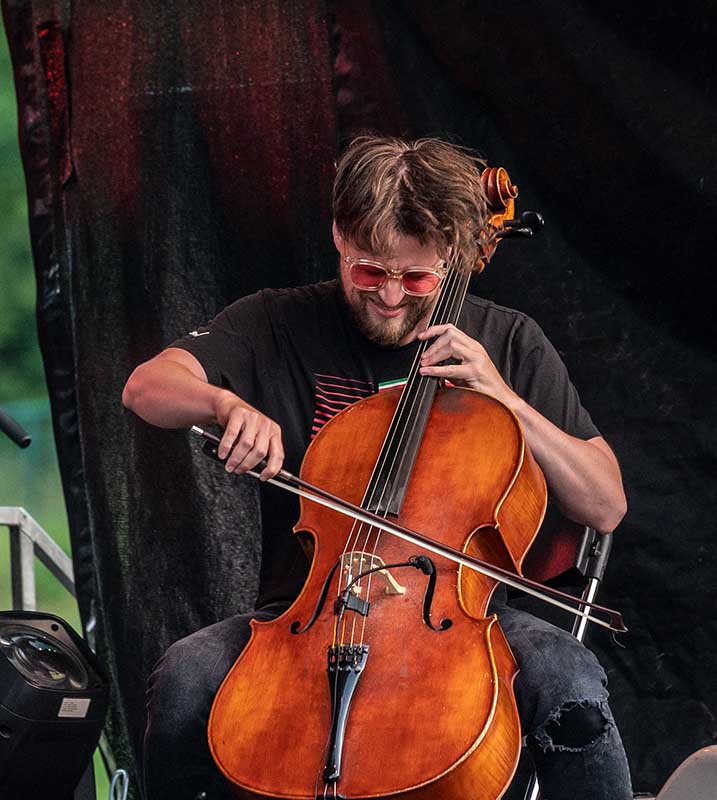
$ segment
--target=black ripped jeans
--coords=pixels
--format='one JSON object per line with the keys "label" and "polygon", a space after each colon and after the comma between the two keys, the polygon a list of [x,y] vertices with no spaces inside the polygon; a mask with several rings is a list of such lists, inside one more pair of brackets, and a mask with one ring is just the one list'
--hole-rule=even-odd
{"label": "black ripped jeans", "polygon": [[[633,800],[629,772],[622,743],[607,702],[606,675],[594,655],[567,633],[531,615],[497,602],[492,605],[520,668],[514,687],[523,730],[534,758],[543,800]],[[239,615],[196,632],[172,645],[156,666],[150,678],[148,690],[148,716],[144,752],[145,800],[194,800],[204,792],[207,800],[228,800],[232,795],[210,756],[207,743],[207,723],[213,698],[222,681],[249,639],[249,619],[271,620],[287,609],[285,604],[274,604],[251,614]]]}

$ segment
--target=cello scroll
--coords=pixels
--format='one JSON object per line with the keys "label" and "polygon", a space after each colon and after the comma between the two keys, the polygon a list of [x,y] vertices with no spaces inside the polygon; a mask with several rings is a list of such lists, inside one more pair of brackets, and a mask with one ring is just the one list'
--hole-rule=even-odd
{"label": "cello scroll", "polygon": [[488,202],[489,212],[488,229],[480,244],[481,255],[477,260],[474,270],[479,274],[491,260],[501,239],[521,237],[529,238],[539,233],[544,224],[542,215],[534,211],[523,211],[519,218],[515,219],[515,200],[518,195],[518,188],[511,180],[505,167],[486,167],[481,174],[481,178]]}

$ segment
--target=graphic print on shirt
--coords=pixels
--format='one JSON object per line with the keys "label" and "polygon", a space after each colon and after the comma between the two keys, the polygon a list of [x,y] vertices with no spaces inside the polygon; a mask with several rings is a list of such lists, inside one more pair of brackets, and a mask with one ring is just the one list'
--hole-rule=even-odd
{"label": "graphic print on shirt", "polygon": [[[349,405],[376,392],[375,384],[361,380],[323,374],[314,373],[315,393],[315,408],[311,434],[312,440],[327,421]],[[405,384],[406,378],[396,380],[379,384],[378,392]]]}
{"label": "graphic print on shirt", "polygon": [[314,418],[311,431],[311,439],[315,436],[327,421],[349,405],[374,393],[374,387],[372,383],[360,380],[318,373],[314,373],[315,395]]}

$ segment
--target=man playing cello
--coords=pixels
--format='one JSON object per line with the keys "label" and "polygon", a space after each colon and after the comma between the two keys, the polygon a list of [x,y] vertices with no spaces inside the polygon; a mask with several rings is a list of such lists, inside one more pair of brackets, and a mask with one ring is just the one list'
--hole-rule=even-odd
{"label": "man playing cello", "polygon": [[[323,424],[342,408],[406,377],[422,341],[431,342],[421,357],[420,374],[439,377],[494,397],[516,415],[556,504],[568,518],[608,534],[625,514],[626,504],[618,462],[580,402],[560,358],[534,322],[520,313],[468,295],[457,325],[427,326],[449,259],[475,264],[488,216],[480,162],[462,150],[437,140],[406,141],[364,136],[350,146],[339,161],[333,196],[334,238],[339,260],[337,280],[295,289],[262,291],[234,302],[206,326],[178,341],[134,371],[124,390],[123,403],[149,423],[169,429],[214,423],[225,429],[219,450],[227,472],[244,473],[266,458],[262,480],[275,476],[282,466],[297,475],[306,448]],[[266,483],[262,487],[263,552],[257,610],[219,622],[173,644],[157,665],[150,679],[144,765],[146,798],[220,798],[232,796],[208,749],[206,729],[213,698],[250,637],[249,619],[270,620],[280,615],[299,594],[309,566],[291,529],[299,514],[296,501]],[[567,633],[508,605],[500,588],[491,602],[520,669],[514,688],[523,733],[527,737],[544,800],[579,797],[592,800],[625,800],[632,797],[627,760],[608,704],[605,674],[593,654]]]}

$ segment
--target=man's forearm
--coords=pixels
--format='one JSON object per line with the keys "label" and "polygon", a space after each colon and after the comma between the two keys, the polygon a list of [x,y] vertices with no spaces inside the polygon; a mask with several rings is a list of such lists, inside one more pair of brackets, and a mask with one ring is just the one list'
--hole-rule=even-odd
{"label": "man's forearm", "polygon": [[218,399],[227,392],[202,380],[181,364],[170,360],[154,359],[137,367],[128,380],[122,395],[123,404],[147,422],[162,428],[179,428],[217,421],[216,410]]}
{"label": "man's forearm", "polygon": [[153,359],[139,366],[130,377],[123,392],[123,404],[147,422],[163,428],[178,428],[215,422],[225,429],[217,452],[228,472],[244,473],[266,460],[260,476],[263,481],[274,477],[282,466],[284,457],[281,430],[277,424],[232,392],[209,384],[206,373],[199,361],[187,352],[177,348],[169,348]]}
{"label": "man's forearm", "polygon": [[619,467],[609,448],[601,442],[580,440],[565,433],[519,398],[512,406],[522,425],[529,447],[544,472],[549,489],[562,511],[572,520],[593,527],[600,532],[607,533],[615,529],[626,512],[626,502]]}

